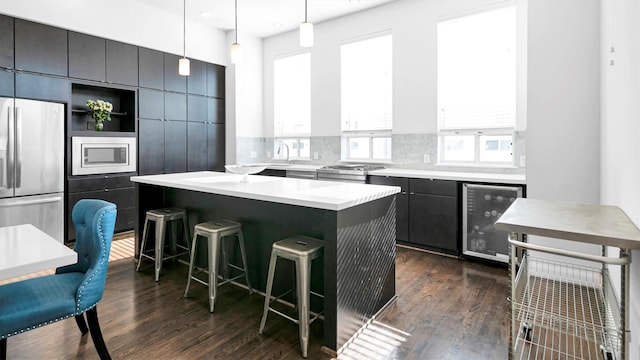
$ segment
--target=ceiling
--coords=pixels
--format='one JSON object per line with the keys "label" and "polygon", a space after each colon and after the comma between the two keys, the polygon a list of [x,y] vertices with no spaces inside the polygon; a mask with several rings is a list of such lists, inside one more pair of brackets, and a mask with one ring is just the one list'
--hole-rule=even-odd
{"label": "ceiling", "polygon": [[[243,32],[258,37],[266,37],[295,29],[304,19],[305,0],[238,0],[238,25],[239,33]],[[186,18],[202,22],[225,31],[234,29],[234,0],[186,0]],[[307,0],[307,14],[309,22],[317,23],[398,0]],[[183,15],[183,0],[133,0],[167,11]],[[208,17],[204,17],[202,13],[208,13]]]}

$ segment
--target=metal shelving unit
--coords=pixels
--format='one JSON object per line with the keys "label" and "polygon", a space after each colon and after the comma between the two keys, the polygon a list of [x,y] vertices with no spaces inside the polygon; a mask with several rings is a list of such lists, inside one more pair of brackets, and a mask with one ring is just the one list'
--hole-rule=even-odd
{"label": "metal shelving unit", "polygon": [[[640,249],[640,231],[619,208],[613,206],[589,205],[518,198],[495,224],[496,229],[510,232],[510,271],[511,282],[510,301],[511,323],[509,347],[509,359],[628,359],[628,345],[630,337],[628,326],[629,282],[632,249]],[[602,255],[589,254],[521,241],[521,234],[535,235],[594,244],[602,246]],[[620,297],[615,291],[609,273],[613,267],[620,267]],[[606,256],[606,247],[616,247],[620,249],[618,258]]]}

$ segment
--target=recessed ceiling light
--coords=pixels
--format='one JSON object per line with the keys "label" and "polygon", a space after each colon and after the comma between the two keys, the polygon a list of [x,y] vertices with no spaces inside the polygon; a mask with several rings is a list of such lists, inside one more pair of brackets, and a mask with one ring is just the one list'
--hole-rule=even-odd
{"label": "recessed ceiling light", "polygon": [[211,17],[211,13],[209,12],[204,11],[206,12],[201,12],[200,15],[205,18],[209,18]]}

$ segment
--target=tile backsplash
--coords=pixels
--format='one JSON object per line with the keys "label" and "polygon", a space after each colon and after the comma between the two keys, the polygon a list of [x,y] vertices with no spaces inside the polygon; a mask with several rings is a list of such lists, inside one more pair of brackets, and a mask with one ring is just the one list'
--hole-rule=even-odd
{"label": "tile backsplash", "polygon": [[[427,170],[454,171],[463,171],[489,173],[520,174],[525,174],[525,166],[521,166],[520,162],[526,155],[526,132],[522,131],[514,134],[514,165],[502,167],[472,166],[453,166],[437,164],[437,134],[392,134],[392,163],[385,164],[386,167]],[[273,138],[238,137],[236,141],[236,155],[237,163],[268,163],[273,161],[274,153],[274,143]],[[321,165],[334,164],[340,162],[341,154],[341,136],[320,136],[310,138],[310,146],[311,160],[292,160],[293,163],[316,164]],[[318,159],[314,159],[314,152],[318,155]],[[429,163],[425,163],[425,157],[429,159]]]}

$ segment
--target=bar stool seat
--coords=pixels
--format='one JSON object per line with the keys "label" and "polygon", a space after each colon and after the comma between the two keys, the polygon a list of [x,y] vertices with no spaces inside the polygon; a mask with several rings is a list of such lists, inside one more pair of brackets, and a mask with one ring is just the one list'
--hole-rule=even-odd
{"label": "bar stool seat", "polygon": [[[178,257],[189,253],[189,229],[187,219],[186,210],[179,208],[165,208],[161,209],[148,210],[146,213],[139,258],[135,271],[139,271],[143,258],[152,259],[155,263],[155,281],[158,282],[162,266],[162,261]],[[177,243],[177,236],[170,237],[170,248],[172,255],[165,255],[164,250],[166,230],[170,221],[175,221],[181,219],[183,228],[186,247]],[[152,221],[155,222],[155,244],[154,255],[145,254],[145,249],[148,239],[148,230]],[[183,249],[183,252],[178,253],[177,248]]]}
{"label": "bar stool seat", "polygon": [[[321,256],[323,249],[323,241],[313,238],[305,236],[297,236],[278,241],[273,244],[269,266],[267,285],[263,314],[260,325],[259,334],[262,334],[266,323],[268,312],[271,311],[286,318],[298,324],[301,344],[302,355],[306,358],[307,354],[309,335],[309,324],[322,315],[316,314],[311,320],[309,307],[310,299],[310,294],[322,297],[322,295],[310,291],[311,265],[313,260]],[[289,292],[289,291],[277,297],[272,300],[271,294],[272,290],[276,265],[278,258],[282,258],[294,261],[296,270],[296,292],[298,315],[298,319],[293,318],[275,309],[270,306],[271,302],[277,300]]]}
{"label": "bar stool seat", "polygon": [[[210,312],[214,312],[215,301],[217,294],[217,288],[229,282],[234,281],[244,276],[250,294],[254,293],[247,272],[247,264],[244,240],[241,224],[237,222],[221,219],[198,224],[194,227],[194,231],[189,268],[189,274],[184,296],[187,297],[190,288],[191,280],[193,280],[209,287],[209,296]],[[206,237],[208,244],[208,270],[201,270],[208,273],[208,281],[204,281],[195,276],[193,271],[195,264],[198,236]],[[243,264],[242,268],[229,262],[226,255],[226,248],[223,243],[224,239],[232,236],[237,236]],[[225,267],[225,273],[231,267],[244,273],[228,279],[218,283],[219,256],[222,256]]]}

